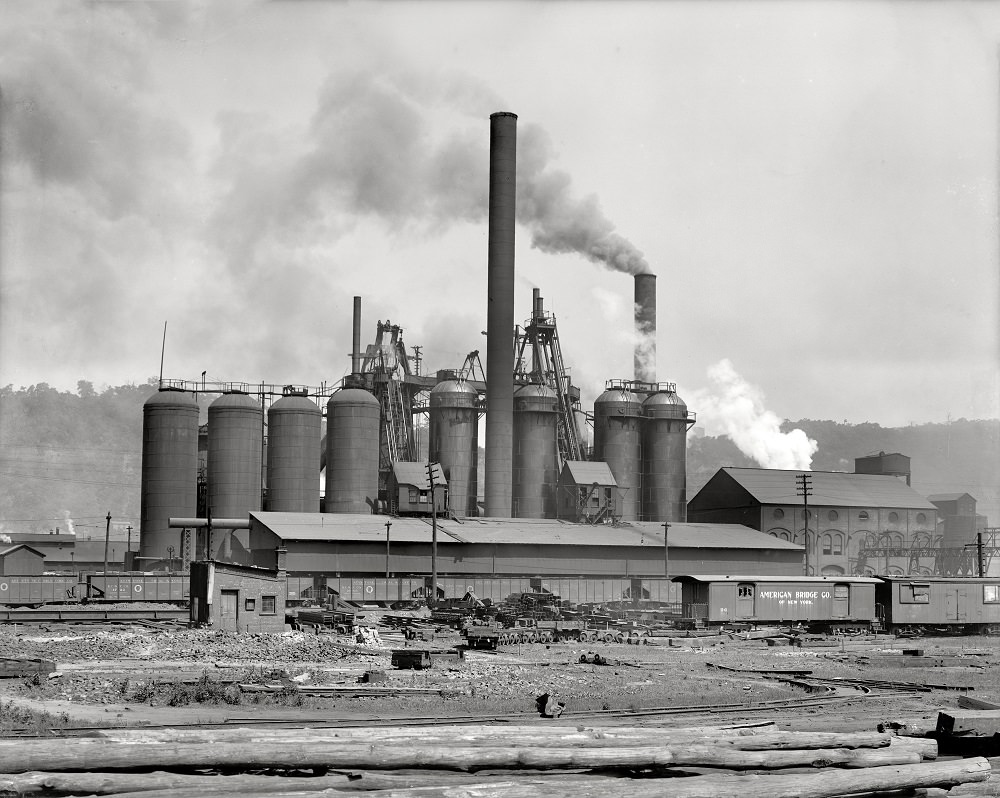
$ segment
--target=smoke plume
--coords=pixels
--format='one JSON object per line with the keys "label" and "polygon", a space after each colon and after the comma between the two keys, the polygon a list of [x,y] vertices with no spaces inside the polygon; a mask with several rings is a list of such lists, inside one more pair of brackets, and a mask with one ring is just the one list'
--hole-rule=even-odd
{"label": "smoke plume", "polygon": [[695,391],[691,399],[709,435],[723,434],[730,438],[743,453],[765,468],[807,470],[811,468],[812,455],[818,450],[818,444],[798,428],[784,434],[780,428],[783,419],[765,408],[763,391],[745,380],[735,369],[729,359],[724,359],[708,369],[708,376],[714,385],[712,389]]}
{"label": "smoke plume", "polygon": [[578,254],[611,270],[634,275],[651,271],[642,254],[632,243],[614,231],[615,227],[603,214],[596,196],[592,195],[579,199],[574,196],[570,175],[551,166],[552,148],[548,135],[537,125],[528,124],[519,132],[518,153],[517,218],[531,233],[532,245],[544,252],[559,254]]}

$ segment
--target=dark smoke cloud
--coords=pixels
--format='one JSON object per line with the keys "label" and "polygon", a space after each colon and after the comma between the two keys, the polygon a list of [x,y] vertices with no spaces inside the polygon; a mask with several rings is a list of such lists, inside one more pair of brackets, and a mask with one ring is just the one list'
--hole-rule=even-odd
{"label": "dark smoke cloud", "polygon": [[[426,233],[437,232],[458,222],[482,222],[488,211],[488,138],[485,124],[488,112],[505,106],[481,84],[454,74],[380,75],[360,72],[332,75],[320,93],[303,152],[282,155],[280,131],[248,131],[245,119],[224,125],[224,153],[218,173],[232,180],[215,219],[215,227],[242,270],[265,235],[342,234],[363,218],[377,218],[394,230],[415,229]],[[536,125],[523,125],[518,136],[518,220],[530,233],[532,245],[545,252],[580,255],[613,270],[633,274],[650,271],[641,253],[618,233],[602,212],[595,196],[576,199],[570,175],[551,166],[553,154],[547,135]],[[440,136],[431,122],[453,122],[450,135]]]}
{"label": "dark smoke cloud", "polygon": [[552,149],[549,137],[539,126],[528,124],[519,129],[518,156],[518,219],[531,233],[533,246],[545,252],[560,254],[579,254],[612,270],[630,274],[649,273],[650,269],[643,256],[631,242],[614,232],[615,226],[603,214],[595,194],[578,200],[573,194],[571,177],[565,172],[551,167]]}

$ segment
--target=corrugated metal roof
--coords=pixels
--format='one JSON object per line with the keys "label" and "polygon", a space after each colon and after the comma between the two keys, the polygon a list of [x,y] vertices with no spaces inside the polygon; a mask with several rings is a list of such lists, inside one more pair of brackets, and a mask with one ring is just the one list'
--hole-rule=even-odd
{"label": "corrugated metal roof", "polygon": [[[664,544],[663,524],[638,522],[616,526],[579,524],[553,519],[508,519],[468,518],[461,521],[442,518],[437,521],[438,541],[476,544],[491,543],[518,545],[648,546],[662,548]],[[386,523],[390,523],[389,535],[392,541],[409,542],[430,542],[432,531],[431,518],[394,517],[375,515],[252,512],[250,517],[284,540],[339,541],[385,541]],[[740,525],[700,523],[676,523],[669,526],[670,547],[790,550],[801,551],[803,547]]]}
{"label": "corrugated metal roof", "polygon": [[673,577],[671,581],[678,582],[692,581],[703,582],[782,582],[805,583],[880,583],[881,579],[870,577],[850,576],[846,575],[834,576],[763,576],[759,575],[686,575]]}
{"label": "corrugated metal roof", "polygon": [[811,493],[807,500],[810,505],[833,507],[877,507],[936,510],[935,505],[894,476],[833,472],[726,467],[719,470],[729,475],[762,504],[802,504],[802,497],[798,495],[796,477],[804,472],[811,476]]}
{"label": "corrugated metal roof", "polygon": [[22,543],[10,547],[0,551],[0,557],[4,557],[18,550],[23,549],[31,552],[36,555],[44,557],[44,553],[26,544]]}
{"label": "corrugated metal roof", "polygon": [[578,485],[591,485],[595,483],[605,486],[612,485],[617,487],[617,483],[607,463],[592,461],[567,461],[564,466],[574,483]]}
{"label": "corrugated metal roof", "polygon": [[[394,462],[393,467],[393,473],[398,485],[412,485],[419,490],[429,490],[430,486],[427,473],[427,463],[415,462]],[[434,476],[436,485],[448,485],[440,464],[434,463]]]}

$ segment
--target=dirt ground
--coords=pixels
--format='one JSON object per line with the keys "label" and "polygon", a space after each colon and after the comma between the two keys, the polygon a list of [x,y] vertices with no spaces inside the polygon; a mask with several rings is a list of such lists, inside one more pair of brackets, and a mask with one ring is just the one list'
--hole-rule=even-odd
{"label": "dirt ground", "polygon": [[[354,638],[291,632],[280,635],[241,635],[201,630],[165,630],[142,627],[0,627],[0,657],[51,659],[56,673],[0,680],[0,734],[17,734],[30,725],[18,709],[48,712],[55,728],[249,722],[279,719],[307,722],[423,719],[540,717],[538,697],[547,693],[565,721],[576,716],[590,723],[627,712],[639,722],[699,723],[709,714],[714,720],[773,720],[784,726],[831,730],[873,729],[882,720],[923,717],[931,724],[940,710],[956,707],[960,695],[1000,702],[1000,638],[953,637],[900,640],[885,636],[818,641],[814,647],[769,646],[766,641],[726,635],[703,638],[661,638],[648,647],[609,643],[526,644],[489,651],[466,651],[461,659],[435,659],[433,668],[421,670],[392,668],[391,651],[410,647],[446,652],[461,642],[457,634],[427,642],[406,641],[397,633],[385,632],[371,645],[359,645]],[[843,680],[876,679],[934,686],[927,693],[884,689],[866,694],[853,685],[841,685],[831,701],[775,708],[772,702],[810,700],[805,687],[729,670],[810,671],[812,676]],[[363,696],[342,695],[306,696],[297,688],[330,687],[362,689],[367,673],[374,688],[419,688],[425,692]],[[947,666],[895,667],[890,656],[917,647],[928,657],[948,657]],[[239,685],[272,685],[275,693],[249,692]],[[647,712],[676,707],[669,721]],[[699,705],[723,705],[711,710],[678,712]],[[607,664],[580,662],[598,653]]]}

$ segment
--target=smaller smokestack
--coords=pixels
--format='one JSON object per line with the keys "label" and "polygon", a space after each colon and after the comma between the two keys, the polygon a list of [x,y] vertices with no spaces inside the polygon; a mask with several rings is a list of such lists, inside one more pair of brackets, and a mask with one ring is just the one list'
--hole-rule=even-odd
{"label": "smaller smokestack", "polygon": [[637,339],[634,352],[634,379],[639,382],[656,383],[656,274],[642,273],[634,276],[634,310]]}
{"label": "smaller smokestack", "polygon": [[533,318],[537,320],[541,319],[543,315],[543,301],[540,295],[540,288],[533,288],[533,304],[532,308]]}
{"label": "smaller smokestack", "polygon": [[361,355],[360,350],[361,328],[361,296],[355,296],[353,302],[353,326],[352,349],[352,374],[356,375],[360,374]]}

